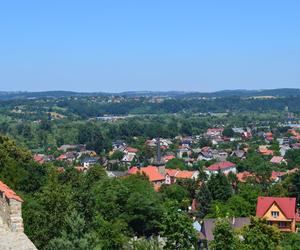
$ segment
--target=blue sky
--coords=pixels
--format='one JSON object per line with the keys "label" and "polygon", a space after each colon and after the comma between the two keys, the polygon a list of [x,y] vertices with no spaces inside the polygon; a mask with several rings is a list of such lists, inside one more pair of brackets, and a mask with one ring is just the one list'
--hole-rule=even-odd
{"label": "blue sky", "polygon": [[179,1],[175,0],[118,0],[79,1],[75,0],[45,1],[17,0],[0,2],[0,90],[23,90],[32,91],[55,90],[94,91],[159,90],[210,91],[226,89],[253,89],[291,87],[300,87],[300,1],[256,0],[247,1],[215,0],[206,1],[196,0]]}

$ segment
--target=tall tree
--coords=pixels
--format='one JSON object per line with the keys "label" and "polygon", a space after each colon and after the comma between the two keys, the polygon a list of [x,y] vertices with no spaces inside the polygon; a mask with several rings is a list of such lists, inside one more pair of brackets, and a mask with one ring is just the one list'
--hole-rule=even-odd
{"label": "tall tree", "polygon": [[200,208],[199,209],[199,216],[200,218],[204,218],[207,213],[209,212],[211,205],[212,200],[212,196],[210,191],[205,183],[203,182],[200,188],[198,193],[197,194],[197,200],[199,204]]}
{"label": "tall tree", "polygon": [[50,241],[46,248],[50,250],[66,250],[64,249],[73,250],[87,250],[91,249],[92,242],[90,240],[91,237],[86,233],[85,234],[86,229],[85,222],[83,218],[74,210],[69,217],[66,218],[66,226],[65,230],[63,230],[60,237],[50,240]]}
{"label": "tall tree", "polygon": [[222,201],[227,201],[232,195],[232,187],[230,183],[225,175],[219,171],[217,174],[213,174],[210,178],[207,183],[207,186],[211,193],[212,197],[213,200]]}
{"label": "tall tree", "polygon": [[237,245],[238,247],[238,239],[231,226],[228,220],[226,218],[224,219],[218,219],[216,222],[215,227],[213,232],[214,236],[214,240],[210,243],[210,248],[214,250],[238,250]]}
{"label": "tall tree", "polygon": [[163,218],[163,229],[162,236],[167,238],[165,249],[170,249],[183,250],[194,249],[196,242],[196,233],[192,225],[191,219],[182,211],[178,209],[176,204],[172,203],[167,205],[167,208]]}
{"label": "tall tree", "polygon": [[281,236],[280,233],[279,229],[273,226],[267,225],[265,220],[258,218],[253,217],[252,216],[250,225],[246,226],[242,231],[242,234],[244,239],[242,244],[244,249],[254,250],[259,249],[271,250],[278,249],[280,245]]}

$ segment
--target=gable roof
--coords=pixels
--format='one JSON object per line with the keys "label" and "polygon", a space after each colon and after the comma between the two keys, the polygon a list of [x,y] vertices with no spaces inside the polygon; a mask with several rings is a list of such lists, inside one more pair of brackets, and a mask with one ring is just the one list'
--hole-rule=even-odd
{"label": "gable roof", "polygon": [[284,157],[280,156],[273,156],[271,160],[269,161],[272,163],[276,164],[280,164],[284,159]]}
{"label": "gable roof", "polygon": [[197,171],[180,170],[178,169],[166,169],[166,174],[170,175],[169,176],[178,178],[187,179],[192,178],[193,176]]}
{"label": "gable roof", "polygon": [[128,153],[137,153],[138,151],[138,149],[131,147],[127,147],[126,150]]}
{"label": "gable roof", "polygon": [[20,196],[19,196],[11,189],[5,184],[1,181],[0,182],[0,192],[4,194],[5,197],[9,199],[13,199],[20,202],[24,202],[23,201]]}
{"label": "gable roof", "polygon": [[222,162],[216,163],[206,168],[206,170],[213,171],[224,170],[230,168],[235,167],[235,164],[231,162],[227,161]]}
{"label": "gable roof", "polygon": [[294,219],[296,215],[296,198],[284,197],[258,197],[257,207],[256,212],[256,216],[259,217],[263,217],[271,206],[275,203],[277,204],[277,205],[288,219]]}
{"label": "gable roof", "polygon": [[236,174],[236,176],[239,182],[246,182],[248,178],[255,177],[255,176],[254,174],[247,171],[242,171],[244,172],[240,172]]}
{"label": "gable roof", "polygon": [[[217,219],[213,218],[209,219],[204,219],[202,223],[201,230],[201,236],[207,240],[211,242],[214,238],[213,232],[215,227],[215,223],[217,222]],[[250,223],[250,218],[248,217],[240,217],[236,218],[227,218],[228,222],[229,220],[230,226],[234,229],[241,228],[246,225],[249,225]]]}
{"label": "gable roof", "polygon": [[145,167],[141,167],[140,169],[137,167],[133,167],[128,170],[128,174],[135,174],[139,173],[141,174],[143,173],[148,176],[149,180],[152,182],[156,181],[160,181],[165,180],[165,177],[161,174],[159,172],[157,167],[155,166],[149,166]]}

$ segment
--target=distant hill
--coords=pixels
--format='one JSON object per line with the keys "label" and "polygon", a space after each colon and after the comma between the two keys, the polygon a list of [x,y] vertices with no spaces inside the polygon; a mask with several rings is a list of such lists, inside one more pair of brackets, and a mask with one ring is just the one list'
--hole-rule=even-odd
{"label": "distant hill", "polygon": [[94,92],[84,92],[62,91],[54,91],[32,92],[10,92],[0,91],[0,100],[21,99],[53,98],[72,97],[97,96],[115,96],[134,97],[138,97],[142,96],[147,97],[160,96],[178,98],[206,97],[209,98],[217,97],[218,98],[235,96],[240,97],[263,96],[272,96],[281,97],[296,96],[300,96],[300,89],[284,88],[279,89],[253,90],[225,90],[214,92],[194,92],[172,91],[131,91],[116,93]]}

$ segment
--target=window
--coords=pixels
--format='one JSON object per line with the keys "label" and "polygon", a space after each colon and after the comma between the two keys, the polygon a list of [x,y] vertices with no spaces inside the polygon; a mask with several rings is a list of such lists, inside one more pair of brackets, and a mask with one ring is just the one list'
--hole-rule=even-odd
{"label": "window", "polygon": [[281,222],[283,221],[279,222],[279,226],[280,228],[284,228],[287,227],[287,223],[285,222]]}
{"label": "window", "polygon": [[277,211],[272,211],[271,214],[273,218],[275,218],[279,217],[279,212]]}

